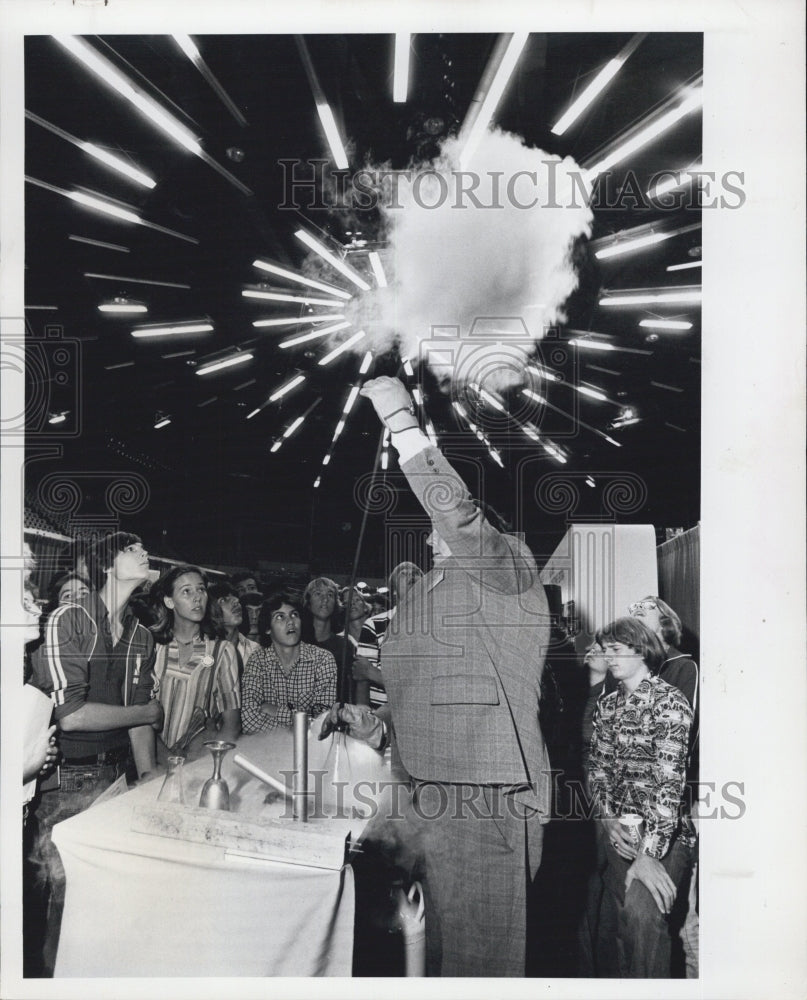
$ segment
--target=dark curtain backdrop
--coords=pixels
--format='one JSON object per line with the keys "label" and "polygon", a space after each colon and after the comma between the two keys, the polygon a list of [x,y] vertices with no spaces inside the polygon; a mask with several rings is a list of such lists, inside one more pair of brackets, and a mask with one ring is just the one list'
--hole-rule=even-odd
{"label": "dark curtain backdrop", "polygon": [[700,531],[699,525],[661,544],[657,550],[658,560],[659,596],[675,610],[681,618],[684,634],[681,644],[682,651],[692,654],[697,660],[699,655],[700,583]]}

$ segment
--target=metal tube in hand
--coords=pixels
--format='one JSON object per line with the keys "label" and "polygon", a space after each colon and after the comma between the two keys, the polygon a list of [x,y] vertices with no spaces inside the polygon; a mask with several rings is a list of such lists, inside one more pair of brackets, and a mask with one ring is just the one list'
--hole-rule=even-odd
{"label": "metal tube in hand", "polygon": [[232,758],[234,763],[288,798],[293,800],[293,795],[284,784],[279,781],[268,774],[242,755],[237,753]]}
{"label": "metal tube in hand", "polygon": [[304,711],[295,711],[293,718],[293,819],[302,822],[308,822],[308,714]]}

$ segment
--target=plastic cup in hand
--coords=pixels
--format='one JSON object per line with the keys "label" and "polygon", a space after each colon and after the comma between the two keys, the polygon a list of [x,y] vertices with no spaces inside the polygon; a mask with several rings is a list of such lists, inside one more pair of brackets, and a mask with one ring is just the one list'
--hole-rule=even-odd
{"label": "plastic cup in hand", "polygon": [[644,821],[641,815],[634,813],[627,813],[619,818],[619,822],[622,827],[629,835],[633,846],[638,849],[642,842],[644,834]]}
{"label": "plastic cup in hand", "polygon": [[229,799],[229,789],[226,781],[221,778],[221,765],[224,755],[230,750],[235,748],[236,744],[218,740],[203,743],[213,755],[214,768],[212,776],[204,784],[199,803],[200,807],[214,809],[225,810],[229,811],[230,806]]}

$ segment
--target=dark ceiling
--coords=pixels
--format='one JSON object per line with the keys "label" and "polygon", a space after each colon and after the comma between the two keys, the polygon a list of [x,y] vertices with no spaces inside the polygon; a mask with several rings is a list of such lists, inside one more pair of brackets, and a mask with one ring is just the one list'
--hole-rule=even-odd
{"label": "dark ceiling", "polygon": [[[26,175],[61,189],[94,191],[132,207],[150,222],[196,241],[106,217],[36,184],[26,184],[26,300],[29,333],[45,353],[29,388],[29,497],[56,471],[79,482],[82,500],[71,509],[72,527],[88,526],[110,513],[108,485],[119,474],[136,473],[148,484],[148,502],[115,508],[156,553],[222,565],[255,564],[258,559],[309,562],[337,573],[350,563],[361,519],[353,483],[373,468],[379,427],[366,401],[356,405],[327,469],[321,468],[350,385],[357,381],[356,354],[320,369],[321,347],[280,350],[278,330],[255,330],[253,320],[280,314],[280,306],[243,299],[241,290],[259,283],[256,256],[298,271],[305,251],[293,234],[302,224],[335,247],[349,248],[357,229],[371,244],[379,238],[376,212],[284,211],[284,159],[329,157],[297,44],[291,35],[196,36],[201,56],[248,123],[241,126],[170,36],[113,36],[85,39],[200,137],[204,151],[252,193],[167,139],[48,36],[26,39],[26,111],[78,139],[91,141],[135,163],[158,182],[150,192],[94,161],[72,143],[34,120],[26,122]],[[620,441],[619,449],[584,427],[570,437],[563,417],[549,409],[541,430],[562,437],[569,461],[562,467],[511,425],[493,425],[489,438],[501,453],[504,469],[492,462],[485,447],[453,421],[451,409],[428,372],[415,373],[409,384],[423,383],[427,411],[445,445],[483,464],[486,494],[524,529],[539,556],[551,552],[567,521],[614,516],[614,478],[633,477],[637,500],[616,505],[616,520],[684,528],[698,521],[700,506],[700,317],[698,308],[687,308],[690,332],[648,339],[637,321],[651,312],[599,308],[600,290],[700,283],[700,270],[666,273],[667,265],[700,259],[701,231],[696,228],[645,251],[599,262],[585,242],[576,249],[581,284],[566,305],[568,320],[555,341],[577,368],[566,375],[600,387],[610,402],[579,398],[578,418]],[[497,40],[497,35],[413,35],[410,97],[406,105],[391,102],[392,35],[306,36],[310,57],[351,149],[351,167],[371,161],[399,168],[435,153],[434,142],[462,123]],[[572,98],[631,38],[626,34],[532,34],[495,117],[496,124],[544,150],[583,162],[654,111],[702,71],[702,38],[694,34],[648,34],[603,95],[561,139],[549,131]],[[672,216],[630,196],[624,187],[631,170],[643,192],[655,171],[687,167],[701,156],[701,116],[695,113],[615,169],[609,189],[624,196],[614,208],[595,201],[593,240]],[[97,306],[117,295],[147,303],[149,323],[208,318],[216,330],[210,335],[135,341],[131,318],[103,316]],[[536,500],[535,485],[548,473],[564,473],[580,488],[574,511]],[[254,361],[204,378],[194,374],[200,360],[237,345],[254,353]],[[383,519],[376,513],[368,519],[363,573],[383,573]],[[570,329],[595,331],[629,352],[567,351]],[[245,419],[297,370],[309,374],[303,389]],[[60,341],[77,342],[64,382],[52,376],[52,356]],[[269,447],[292,420],[317,402],[304,426],[274,454]],[[369,375],[398,372],[399,357],[377,356]],[[640,422],[612,431],[623,405],[636,408]],[[36,446],[59,443],[62,455],[37,458]],[[64,425],[49,425],[47,416],[68,410]],[[171,425],[155,430],[157,414],[170,414]],[[132,278],[190,286],[181,288],[133,282]],[[59,507],[45,488],[36,502]],[[689,210],[685,223],[699,223],[700,211]],[[72,240],[71,235],[129,251]],[[325,279],[345,287],[338,274]]]}

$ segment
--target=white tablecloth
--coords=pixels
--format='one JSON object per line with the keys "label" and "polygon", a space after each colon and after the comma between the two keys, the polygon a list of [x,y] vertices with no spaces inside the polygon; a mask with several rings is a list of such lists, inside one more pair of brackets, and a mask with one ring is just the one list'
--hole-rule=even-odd
{"label": "white tablecloth", "polygon": [[[347,976],[351,974],[354,917],[353,873],[349,865],[333,870],[234,855],[221,847],[132,831],[134,807],[155,804],[162,781],[156,779],[55,826],[52,837],[61,854],[67,877],[66,899],[55,976]],[[281,817],[287,808],[281,801],[263,804],[269,788],[233,764],[231,750],[225,757],[221,775],[229,782],[233,814],[251,821]],[[289,731],[240,738],[237,750],[282,781],[281,770],[291,770],[292,739]],[[207,758],[185,766],[187,803],[197,805],[202,783],[212,774],[212,760]],[[361,835],[363,819],[322,818],[311,821],[337,841]]]}

